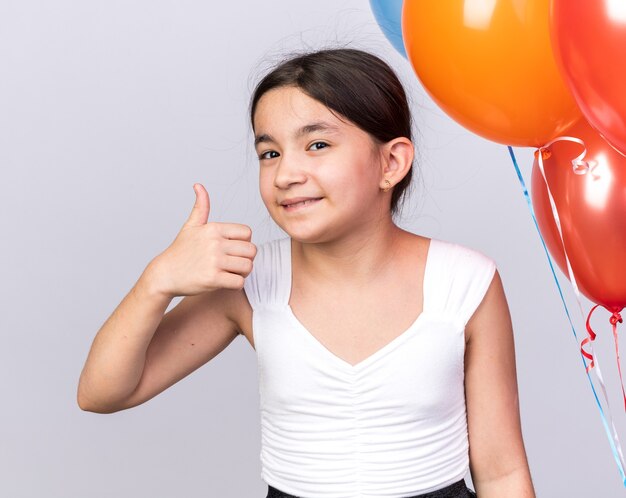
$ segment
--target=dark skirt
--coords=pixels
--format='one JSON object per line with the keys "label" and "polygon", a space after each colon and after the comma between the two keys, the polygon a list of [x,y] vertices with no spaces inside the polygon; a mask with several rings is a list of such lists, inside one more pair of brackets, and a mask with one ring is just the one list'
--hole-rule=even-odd
{"label": "dark skirt", "polygon": [[[475,492],[466,486],[465,480],[460,480],[444,488],[423,494],[418,495],[406,498],[476,498],[477,496]],[[301,498],[296,496],[285,493],[269,485],[268,486],[268,493],[266,498]]]}

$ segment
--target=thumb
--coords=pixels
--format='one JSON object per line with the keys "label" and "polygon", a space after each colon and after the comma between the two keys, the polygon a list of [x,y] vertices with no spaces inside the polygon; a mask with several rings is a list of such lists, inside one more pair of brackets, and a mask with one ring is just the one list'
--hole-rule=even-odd
{"label": "thumb", "polygon": [[196,200],[186,224],[194,226],[202,225],[207,223],[210,210],[210,201],[208,193],[202,184],[197,183],[193,186],[196,196]]}

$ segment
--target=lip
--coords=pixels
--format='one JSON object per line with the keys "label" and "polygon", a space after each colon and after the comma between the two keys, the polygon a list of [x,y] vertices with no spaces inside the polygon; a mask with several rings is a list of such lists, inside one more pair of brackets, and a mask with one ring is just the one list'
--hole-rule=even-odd
{"label": "lip", "polygon": [[286,199],[280,202],[280,205],[284,207],[289,207],[293,204],[309,200],[319,200],[322,198],[320,197],[293,197],[295,198]]}
{"label": "lip", "polygon": [[[286,200],[281,203],[281,207],[287,212],[294,212],[308,209],[310,207],[316,205],[319,200],[324,198],[308,197],[299,197]],[[311,201],[304,204],[299,204],[304,201]]]}

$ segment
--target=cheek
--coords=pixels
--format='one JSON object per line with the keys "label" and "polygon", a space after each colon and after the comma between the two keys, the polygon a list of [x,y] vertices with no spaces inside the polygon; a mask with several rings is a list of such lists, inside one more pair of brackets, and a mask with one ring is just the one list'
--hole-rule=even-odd
{"label": "cheek", "polygon": [[372,161],[369,157],[352,158],[352,162],[344,162],[345,167],[341,175],[336,175],[333,181],[333,190],[341,192],[348,197],[362,200],[376,195],[378,191],[379,173]]}
{"label": "cheek", "polygon": [[273,181],[271,177],[267,174],[261,172],[259,176],[259,191],[262,199],[264,203],[268,208],[273,201]]}

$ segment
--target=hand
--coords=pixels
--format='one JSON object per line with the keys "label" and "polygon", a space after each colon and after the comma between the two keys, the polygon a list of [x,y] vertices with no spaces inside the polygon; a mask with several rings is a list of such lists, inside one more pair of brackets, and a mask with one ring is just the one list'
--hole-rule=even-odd
{"label": "hand", "polygon": [[252,271],[254,257],[257,251],[256,247],[251,241],[252,232],[249,226],[240,224],[230,223],[208,222],[210,207],[209,194],[201,184],[194,184],[196,199],[190,215],[172,244],[151,262],[153,266],[151,274],[156,281],[155,285],[163,293],[171,297],[180,296],[190,296],[222,288],[231,289],[242,289],[245,277]]}

